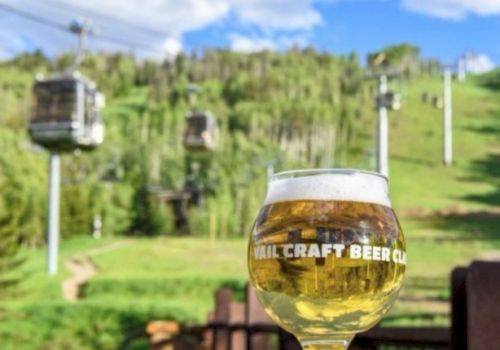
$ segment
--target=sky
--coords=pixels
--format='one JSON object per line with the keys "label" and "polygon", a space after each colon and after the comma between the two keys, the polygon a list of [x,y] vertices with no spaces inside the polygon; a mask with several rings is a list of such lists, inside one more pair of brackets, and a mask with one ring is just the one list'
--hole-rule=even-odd
{"label": "sky", "polygon": [[[84,19],[91,23],[94,34],[89,40],[89,50],[112,51],[120,50],[134,53],[137,57],[157,59],[175,55],[179,52],[200,52],[207,47],[221,47],[244,52],[263,50],[285,50],[294,45],[303,46],[312,46],[319,50],[340,54],[356,51],[363,60],[367,53],[375,51],[387,45],[409,42],[421,47],[423,57],[440,59],[444,63],[452,63],[467,50],[475,52],[489,65],[500,65],[500,0],[0,0],[0,59],[5,59],[22,52],[41,49],[50,56],[76,48],[77,41],[73,35],[55,27],[64,26],[74,19]],[[12,9],[21,11],[51,23],[47,26],[12,13]]]}

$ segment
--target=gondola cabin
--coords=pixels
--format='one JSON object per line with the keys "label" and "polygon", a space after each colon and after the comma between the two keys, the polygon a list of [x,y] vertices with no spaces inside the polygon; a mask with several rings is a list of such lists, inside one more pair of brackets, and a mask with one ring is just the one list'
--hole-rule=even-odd
{"label": "gondola cabin", "polygon": [[377,96],[375,100],[376,108],[380,108],[382,107],[395,111],[399,110],[401,107],[401,96],[398,92],[389,91],[384,94],[380,95],[381,94],[377,95]]}
{"label": "gondola cabin", "polygon": [[63,74],[44,79],[37,79],[33,88],[34,101],[32,115],[29,126],[29,133],[32,141],[54,151],[69,151],[77,149],[92,149],[100,145],[104,138],[104,127],[100,114],[100,110],[104,105],[104,96],[96,88],[95,83],[76,72],[69,74]]}
{"label": "gondola cabin", "polygon": [[392,110],[396,111],[400,109],[401,107],[401,96],[399,93],[391,91],[387,91],[385,99],[386,99],[386,107]]}
{"label": "gondola cabin", "polygon": [[444,101],[442,97],[440,96],[434,95],[431,100],[433,107],[440,109],[443,109],[444,107]]}
{"label": "gondola cabin", "polygon": [[218,129],[217,122],[211,113],[207,111],[193,111],[188,114],[186,118],[186,124],[183,141],[184,146],[187,150],[194,151],[212,151],[216,148]]}

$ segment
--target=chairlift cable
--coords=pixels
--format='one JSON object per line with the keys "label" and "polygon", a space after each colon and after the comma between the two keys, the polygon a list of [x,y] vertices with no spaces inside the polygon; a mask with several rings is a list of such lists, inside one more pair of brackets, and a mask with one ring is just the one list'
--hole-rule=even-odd
{"label": "chairlift cable", "polygon": [[[66,25],[62,25],[62,24],[48,19],[10,6],[0,2],[0,9],[17,15],[25,18],[37,23],[57,29],[65,32],[69,34],[73,34]],[[130,49],[139,48],[152,52],[161,53],[166,53],[161,50],[148,45],[141,43],[128,41],[123,39],[97,33],[89,33],[89,35],[96,39],[113,43],[130,48]]]}
{"label": "chairlift cable", "polygon": [[68,32],[68,27],[59,23],[31,13],[20,10],[16,8],[0,2],[0,9],[3,9],[4,11],[12,13],[30,20],[53,28]]}
{"label": "chairlift cable", "polygon": [[[62,1],[56,0],[45,0],[44,4],[54,7],[64,6],[68,9],[76,10],[80,12],[89,14],[93,17],[99,17],[106,20],[115,22],[120,23],[129,27],[133,27],[144,32],[148,34],[162,37],[169,36],[170,34],[158,31],[154,29],[130,22],[117,17],[107,15],[94,10],[84,8],[73,4],[69,4]],[[52,5],[49,4],[52,3]]]}
{"label": "chairlift cable", "polygon": [[133,50],[136,48],[140,48],[148,51],[158,53],[165,54],[165,52],[160,49],[147,45],[138,42],[134,42],[111,36],[101,34],[93,33],[95,34],[91,34],[94,38],[113,43],[126,47]]}

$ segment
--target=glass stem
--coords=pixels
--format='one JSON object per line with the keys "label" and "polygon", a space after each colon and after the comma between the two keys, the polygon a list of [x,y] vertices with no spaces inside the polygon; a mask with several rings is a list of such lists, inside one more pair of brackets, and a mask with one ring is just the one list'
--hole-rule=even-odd
{"label": "glass stem", "polygon": [[303,350],[347,350],[353,336],[348,334],[344,335],[340,335],[332,337],[327,336],[323,337],[304,337],[298,338],[302,346]]}

